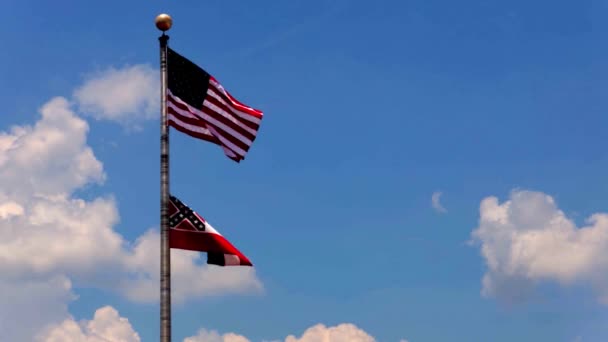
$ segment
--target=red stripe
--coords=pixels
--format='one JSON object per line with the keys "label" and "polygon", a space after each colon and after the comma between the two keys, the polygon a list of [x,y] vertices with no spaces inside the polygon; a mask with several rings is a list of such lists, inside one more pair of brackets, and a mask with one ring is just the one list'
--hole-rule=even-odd
{"label": "red stripe", "polygon": [[263,116],[262,112],[258,110],[252,108],[243,104],[237,100],[225,90],[222,85],[223,90],[218,87],[211,82],[210,82],[208,87],[212,87],[215,91],[216,95],[217,94],[229,104],[234,107],[234,109],[239,111],[246,115],[249,115],[257,118],[261,120]]}
{"label": "red stripe", "polygon": [[[232,122],[221,114],[206,106],[199,110],[227,126],[251,140],[251,144],[242,140],[216,125],[209,122],[196,114],[196,110],[187,104],[181,102],[179,98],[168,93],[167,98],[168,102],[180,109],[190,113],[198,119],[187,117],[179,113],[174,109],[168,106],[168,112],[179,120],[191,125],[207,129],[212,128],[216,133],[204,134],[191,130],[186,127],[181,126],[179,122],[168,118],[168,125],[174,127],[179,131],[193,137],[214,143],[227,149],[237,156],[231,156],[224,152],[226,156],[238,163],[245,159],[245,155],[248,151],[255,138],[252,134]],[[244,154],[234,151],[231,147],[224,144],[214,135],[219,135],[231,143],[243,150]],[[239,117],[236,118],[241,122],[247,121]],[[207,94],[208,99],[210,98],[217,102],[218,101]],[[248,127],[251,127],[252,122],[247,122]],[[255,128],[260,125],[254,124]],[[217,92],[222,95],[219,91]]]}
{"label": "red stripe", "polygon": [[225,91],[226,95],[230,98],[234,105],[235,104],[236,104],[238,109],[242,111],[244,111],[251,115],[261,119],[263,118],[263,112],[254,108],[252,108],[246,105],[239,101],[234,97],[226,90]]}
{"label": "red stripe", "polygon": [[181,126],[176,122],[170,118],[169,117],[168,122],[169,126],[173,127],[177,130],[192,137],[204,140],[213,143],[217,145],[222,145],[215,137],[199,133],[200,132],[191,131],[188,129]]}
{"label": "red stripe", "polygon": [[[169,101],[174,105],[182,110],[187,111],[198,117],[198,119],[184,116],[179,113],[172,108],[168,107],[169,112],[177,117],[182,121],[189,124],[205,128],[205,125],[210,125],[224,137],[235,145],[247,152],[251,145],[214,124],[207,121],[195,114],[188,106],[176,101]],[[244,135],[253,142],[256,138],[252,135],[228,120],[208,107],[204,106],[201,111],[217,119],[231,128]],[[236,152],[234,153],[238,154],[240,153]],[[222,143],[218,140],[220,144]],[[231,147],[226,146],[227,148]]]}
{"label": "red stripe", "polygon": [[[242,160],[244,160],[244,156],[241,156],[228,147],[223,145],[215,136],[203,134],[199,132],[189,130],[189,129],[180,125],[180,123],[173,120],[169,116],[168,121],[168,125],[183,133],[196,138],[210,142],[219,146],[223,146],[233,152],[237,156],[232,156],[225,153],[226,156],[231,159],[238,163]],[[180,119],[184,118],[180,116]]]}
{"label": "red stripe", "polygon": [[191,221],[185,218],[183,220],[174,227],[171,228],[174,228],[183,230],[194,231],[198,231],[197,229]]}
{"label": "red stripe", "polygon": [[194,108],[187,104],[183,102],[180,98],[173,96],[170,94],[168,94],[167,99],[168,103],[170,103],[182,110],[188,112],[197,117],[199,117],[196,113]]}
{"label": "red stripe", "polygon": [[[228,112],[233,114],[235,118],[257,131],[259,127],[259,123],[256,123],[245,119],[240,115],[249,115],[246,113],[239,114],[236,107],[228,100],[221,91],[210,85],[210,90],[208,90],[206,100],[213,100],[214,104],[218,104],[223,109],[227,110]],[[224,101],[221,101],[214,97],[211,90],[220,97]]]}
{"label": "red stripe", "polygon": [[[253,122],[243,119],[235,113],[234,113],[233,109],[223,103],[211,95],[207,95],[206,100],[210,102],[226,112],[241,123],[252,129],[256,131],[256,133],[259,128],[259,125]],[[246,132],[250,135],[252,133]],[[222,114],[217,114],[220,115]]]}
{"label": "red stripe", "polygon": [[[198,120],[202,120],[199,115],[197,115],[193,108],[190,106],[184,103],[179,101],[179,98],[173,97],[169,94],[167,101],[171,104],[183,111],[188,112],[198,119]],[[169,106],[168,105],[168,110],[172,111],[172,112],[176,113],[175,109],[174,109]],[[193,118],[188,118],[188,120],[196,120]],[[201,123],[194,123],[192,124],[198,125]],[[183,115],[181,116],[185,118]]]}
{"label": "red stripe", "polygon": [[178,112],[174,109],[170,107],[168,107],[168,113],[175,116],[176,117],[183,122],[188,124],[206,129],[206,121],[199,117],[194,118],[185,116]]}
{"label": "red stripe", "polygon": [[[202,119],[200,120],[204,121],[207,125],[213,126],[213,128],[217,130],[222,136],[246,152],[248,151],[250,145],[247,143],[241,140],[237,137],[228,132],[222,128],[212,123]],[[208,107],[203,107],[202,110],[205,113],[209,115],[213,115],[216,113]]]}
{"label": "red stripe", "polygon": [[179,211],[175,204],[170,200],[167,212],[168,217],[170,217],[177,213]]}
{"label": "red stripe", "polygon": [[227,95],[232,103],[236,105],[237,108],[248,113],[249,114],[258,118],[262,119],[263,115],[262,111],[254,108],[252,108],[238,100],[228,92],[215,77],[211,76],[209,80],[209,85],[213,86],[216,90],[218,88],[212,83],[215,82],[224,89],[223,93]]}
{"label": "red stripe", "polygon": [[[238,133],[242,135],[249,140],[253,140],[255,137],[255,135],[246,130],[223,115],[221,113],[217,112],[209,106],[203,105],[202,111],[210,116],[214,119],[233,129]],[[228,115],[231,115],[230,112],[227,112]],[[214,100],[216,99],[211,98]]]}
{"label": "red stripe", "polygon": [[169,94],[168,93],[167,99],[168,103],[170,103],[174,105],[182,110],[187,111],[192,113],[192,111],[189,105],[185,104],[180,101],[179,102],[179,98],[172,96]]}
{"label": "red stripe", "polygon": [[169,229],[169,238],[170,248],[181,249],[202,252],[212,252],[235,255],[239,257],[240,265],[247,266],[253,266],[253,264],[238,250],[226,239],[222,236],[217,234],[202,232],[196,232],[173,229]]}
{"label": "red stripe", "polygon": [[[228,115],[232,114],[231,117],[257,132],[259,125],[255,123],[243,119],[235,113],[233,109],[227,106],[212,96],[208,94],[204,100],[208,101],[226,111]],[[209,108],[210,112],[204,112],[207,114],[227,125],[251,140],[255,135],[240,127],[220,113],[215,112],[213,109]],[[195,110],[203,111],[201,108],[194,108],[180,100],[179,97],[174,96],[169,93],[167,97],[168,101],[180,109],[189,112],[198,117],[199,117]],[[206,107],[204,103],[202,107]]]}
{"label": "red stripe", "polygon": [[[196,118],[183,116],[173,108],[168,105],[168,111],[172,114],[180,117],[178,118],[186,123],[205,128],[205,124],[211,125],[215,128],[220,129],[218,126],[206,120],[197,113],[192,110],[189,106],[179,102],[171,100],[169,100],[170,103],[183,111],[191,113]],[[252,134],[228,119],[221,114],[208,107],[204,106],[199,110],[225,125],[229,127],[253,142],[256,136]],[[222,134],[225,136],[232,136],[245,146],[249,146],[248,143],[244,142],[237,137],[221,129],[227,134]],[[242,148],[237,142],[233,142]]]}

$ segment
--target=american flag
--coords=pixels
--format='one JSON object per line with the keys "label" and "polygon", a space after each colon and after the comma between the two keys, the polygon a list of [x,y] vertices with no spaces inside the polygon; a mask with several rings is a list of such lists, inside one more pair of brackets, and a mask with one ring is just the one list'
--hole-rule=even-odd
{"label": "american flag", "polygon": [[207,252],[207,263],[223,266],[252,266],[252,262],[237,249],[205,220],[194,211],[174,196],[170,196],[170,200],[168,205],[169,233],[169,242],[170,248],[182,249],[203,252]]}
{"label": "american flag", "polygon": [[262,112],[243,104],[237,100],[212,76],[195,64],[168,47],[168,91],[167,96],[168,124],[178,130],[193,137],[205,140],[221,146],[228,157],[237,162],[243,160],[256,137],[263,116]]}

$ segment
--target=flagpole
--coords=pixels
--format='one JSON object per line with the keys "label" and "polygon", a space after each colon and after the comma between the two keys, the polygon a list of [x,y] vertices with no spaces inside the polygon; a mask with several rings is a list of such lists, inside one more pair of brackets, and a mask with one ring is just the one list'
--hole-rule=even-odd
{"label": "flagpole", "polygon": [[166,14],[161,14],[156,17],[155,23],[157,28],[163,32],[162,36],[159,37],[160,47],[161,99],[161,163],[160,173],[161,183],[161,198],[160,219],[161,231],[160,290],[160,342],[171,342],[171,288],[170,265],[169,228],[167,213],[169,196],[169,134],[167,122],[167,104],[166,100],[167,86],[167,43],[170,37],[164,32],[171,28],[172,24],[172,20],[170,16]]}

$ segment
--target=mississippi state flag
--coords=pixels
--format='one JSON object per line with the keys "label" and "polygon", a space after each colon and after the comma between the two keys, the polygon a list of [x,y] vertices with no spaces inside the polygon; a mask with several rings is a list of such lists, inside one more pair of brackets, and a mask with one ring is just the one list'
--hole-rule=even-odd
{"label": "mississippi state flag", "polygon": [[169,224],[170,228],[169,233],[169,242],[170,248],[189,250],[194,251],[207,252],[207,263],[222,266],[253,266],[249,259],[238,250],[205,220],[195,212],[174,196],[170,196],[168,211]]}

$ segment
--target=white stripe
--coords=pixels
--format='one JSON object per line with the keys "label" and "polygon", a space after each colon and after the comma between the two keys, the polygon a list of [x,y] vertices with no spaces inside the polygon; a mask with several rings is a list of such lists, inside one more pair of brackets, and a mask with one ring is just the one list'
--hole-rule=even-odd
{"label": "white stripe", "polygon": [[201,120],[201,118],[197,116],[193,113],[189,111],[184,110],[180,108],[172,102],[170,101],[167,102],[169,108],[170,107],[181,115],[185,117],[192,118],[192,119]]}
{"label": "white stripe", "polygon": [[169,102],[173,101],[187,107],[189,111],[190,111],[197,114],[202,112],[198,109],[191,106],[180,98],[172,94],[172,93],[168,88],[167,91],[171,98],[170,97]]}
{"label": "white stripe", "polygon": [[203,120],[205,120],[217,127],[222,129],[229,134],[249,146],[252,144],[252,141],[240,133],[236,131],[232,128],[216,120],[216,119],[205,113],[203,113]]}
{"label": "white stripe", "polygon": [[[216,93],[214,89],[210,87],[208,90],[208,95],[212,96],[227,106],[233,109],[235,113],[238,116],[246,120],[259,125],[261,121],[261,119],[253,115],[239,110],[237,106],[239,106],[238,105],[232,102],[228,103],[218,94]],[[230,98],[225,93],[224,94],[229,100]],[[218,88],[223,89],[220,85]]]}
{"label": "white stripe", "polygon": [[169,103],[172,102],[178,103],[188,108],[189,111],[195,114],[202,114],[202,112],[198,109],[191,106],[182,100],[178,97],[172,94],[172,92],[168,89],[167,91],[170,96]]}
{"label": "white stripe", "polygon": [[243,158],[239,156],[235,153],[235,152],[226,147],[227,146],[220,145],[224,151],[227,156],[237,158]]}
{"label": "white stripe", "polygon": [[208,94],[224,104],[225,105],[232,109],[233,112],[239,117],[243,119],[253,123],[259,126],[261,121],[261,119],[248,113],[240,111],[236,106],[235,108],[235,104],[231,102],[227,102],[218,94],[217,94],[213,88],[209,88],[208,90]]}
{"label": "white stripe", "polygon": [[214,137],[210,130],[204,127],[192,125],[184,122],[174,115],[170,113],[168,113],[168,118],[175,122],[175,123],[181,127],[186,129],[192,132],[195,132],[201,134],[206,135],[212,138]]}
{"label": "white stripe", "polygon": [[207,221],[203,221],[205,226],[205,231],[209,233],[216,234],[221,236],[221,234],[210,225]]}
{"label": "white stripe", "polygon": [[228,254],[224,254],[224,259],[226,267],[227,266],[236,266],[240,265],[240,260],[238,256],[236,255]]}
{"label": "white stripe", "polygon": [[246,155],[246,152],[239,147],[235,145],[224,137],[211,126],[207,125],[208,130],[226,146],[236,153],[243,157]]}
{"label": "white stripe", "polygon": [[[240,133],[220,122],[206,113],[189,105],[171,94],[172,99],[168,103],[169,106],[182,115],[192,118],[201,120],[205,120],[214,125],[222,129],[235,138],[249,146],[253,143],[251,140],[244,136]],[[223,111],[222,109],[205,100],[204,105],[215,111]],[[179,103],[187,107],[190,110],[187,112],[182,109],[178,107],[172,102]],[[255,134],[255,130],[253,133]]]}
{"label": "white stripe", "polygon": [[248,126],[236,118],[235,118],[233,114],[227,112],[221,108],[207,100],[206,99],[202,105],[211,109],[215,112],[222,115],[224,117],[240,127],[241,128],[254,135],[254,137],[257,133],[257,130],[254,129]]}
{"label": "white stripe", "polygon": [[[172,115],[171,117],[179,121],[179,125],[187,129],[219,139],[223,145],[221,145],[225,152],[228,156],[244,158],[246,152],[239,147],[235,145],[224,137],[219,132],[209,125],[205,125],[207,128],[200,127],[185,123]],[[166,102],[177,112],[185,116],[198,119],[211,118],[207,114],[189,105],[179,98],[173,95],[171,91],[168,88],[167,92],[171,97],[170,101]],[[181,104],[189,109],[189,111],[185,111],[171,103],[173,101]],[[249,140],[248,147],[253,143]],[[247,143],[247,141],[243,141],[239,138],[242,142]],[[224,124],[222,126],[227,128]],[[235,130],[229,129],[233,132]]]}
{"label": "white stripe", "polygon": [[[199,116],[203,116],[208,115],[199,109],[191,106],[176,96],[168,89],[167,91],[171,98],[168,102],[173,101],[187,107],[189,111]],[[257,130],[253,129],[238,121],[238,119],[234,118],[231,113],[227,113],[218,107],[212,104],[205,100],[209,104],[205,106],[212,108],[211,105],[215,107],[214,111],[219,113],[231,120],[236,120],[240,127],[243,127],[256,136]],[[255,123],[259,125],[260,121],[257,117],[252,117],[251,115],[246,113],[242,113],[237,110],[234,111],[240,113],[239,117],[244,116],[244,118],[251,122]],[[213,89],[209,88],[208,95],[212,96],[225,105],[231,108],[235,108],[230,104],[226,103],[219,95],[215,93]],[[253,119],[257,119],[257,121],[253,120]],[[248,119],[254,118],[251,120]],[[219,111],[223,111],[220,113]]]}

